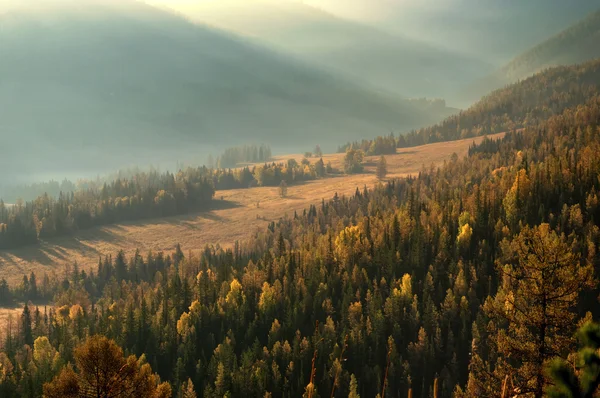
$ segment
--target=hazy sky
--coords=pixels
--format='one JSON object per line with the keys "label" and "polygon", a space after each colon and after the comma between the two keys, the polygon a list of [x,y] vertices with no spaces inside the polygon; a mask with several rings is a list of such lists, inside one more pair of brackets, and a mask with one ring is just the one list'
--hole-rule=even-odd
{"label": "hazy sky", "polygon": [[[381,16],[392,7],[410,7],[419,4],[426,4],[430,5],[435,3],[431,0],[336,0],[269,0],[273,2],[293,2],[304,3],[330,12],[340,16],[358,19],[369,19]],[[217,4],[222,0],[148,0],[150,3],[166,5],[183,10],[189,7],[211,4]],[[246,4],[255,0],[229,0],[228,3],[233,4],[236,2]]]}

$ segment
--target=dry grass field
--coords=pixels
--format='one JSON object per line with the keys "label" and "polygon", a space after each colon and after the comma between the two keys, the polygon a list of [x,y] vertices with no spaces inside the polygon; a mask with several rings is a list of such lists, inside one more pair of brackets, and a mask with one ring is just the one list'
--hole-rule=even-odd
{"label": "dry grass field", "polygon": [[[63,272],[67,265],[76,261],[81,268],[90,269],[97,265],[99,256],[113,254],[122,249],[131,255],[137,248],[144,254],[148,251],[171,251],[179,242],[186,253],[190,249],[199,250],[207,244],[218,244],[229,247],[237,240],[242,241],[259,228],[264,228],[268,222],[276,220],[287,214],[291,215],[295,210],[300,212],[311,204],[332,198],[336,192],[340,195],[350,195],[358,188],[371,187],[378,182],[375,173],[375,163],[379,157],[366,157],[365,173],[357,175],[332,177],[289,187],[287,198],[281,198],[276,187],[261,187],[216,192],[214,209],[210,211],[167,218],[147,220],[95,228],[79,232],[76,236],[56,238],[36,245],[8,251],[0,251],[0,277],[6,278],[11,285],[18,284],[26,273],[35,272],[40,280],[44,273]],[[435,144],[398,150],[398,154],[386,156],[389,178],[406,176],[417,173],[425,166],[439,165],[456,153],[459,157],[466,156],[470,143],[482,141],[478,138]],[[344,154],[331,154],[322,156],[326,164],[329,160],[334,167],[341,168]],[[275,161],[283,161],[290,158],[301,160],[303,155],[276,156]],[[0,313],[1,319],[5,313]]]}

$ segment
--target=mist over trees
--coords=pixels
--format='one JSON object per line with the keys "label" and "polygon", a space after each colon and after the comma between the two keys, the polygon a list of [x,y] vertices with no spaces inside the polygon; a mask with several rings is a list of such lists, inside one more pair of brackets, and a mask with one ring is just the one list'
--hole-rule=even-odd
{"label": "mist over trees", "polygon": [[[448,110],[443,100],[408,99],[378,91],[241,38],[190,22],[178,15],[130,0],[59,0],[0,12],[0,179],[59,165],[116,165],[123,159],[160,158],[209,145],[228,149],[211,155],[207,167],[178,167],[176,173],[134,170],[92,180],[53,182],[13,187],[11,205],[0,199],[0,257],[25,261],[48,247],[14,249],[97,226],[214,209],[216,190],[271,187],[265,202],[294,203],[302,182],[330,177],[332,185],[373,181],[374,187],[350,187],[354,193],[305,202],[305,209],[283,214],[248,232],[245,241],[165,243],[146,252],[127,246],[108,254],[98,245],[96,266],[81,266],[64,250],[61,267],[27,273],[15,284],[14,266],[0,276],[0,305],[9,312],[0,327],[0,397],[261,397],[409,397],[419,398],[592,397],[600,394],[600,283],[600,59],[548,69],[487,94],[473,106],[439,121]],[[452,46],[478,49],[499,31],[497,59],[545,32],[561,28],[597,4],[584,0],[577,6],[556,0],[507,1],[502,7],[493,1],[451,0],[445,3],[423,0],[421,27],[432,39],[447,28],[449,47],[472,29],[484,32]],[[598,13],[515,59],[508,71],[514,76],[557,62],[582,61],[596,53]],[[386,160],[402,161],[403,148],[496,134],[473,142],[462,158],[456,155],[404,178],[389,178]],[[345,12],[367,11],[378,22],[375,37],[404,18],[394,4],[384,9],[379,1],[347,0]],[[363,28],[296,5],[325,25],[314,27],[318,35],[331,26],[347,40]],[[305,155],[274,162],[271,151],[286,142]],[[335,143],[338,147],[335,170],[323,153]],[[403,1],[408,16],[414,15],[416,0]],[[444,24],[432,24],[440,10],[446,10]],[[169,219],[154,224],[152,233],[160,233]],[[252,197],[250,205],[260,209],[262,197]],[[223,195],[217,205],[226,213],[228,204]],[[321,0],[325,9],[343,0]],[[518,24],[540,14],[530,27]],[[375,176],[349,176],[366,170]],[[21,201],[18,192],[32,197]]]}
{"label": "mist over trees", "polygon": [[[209,145],[231,146],[249,140],[292,148],[309,140],[324,145],[338,144],[341,137],[375,136],[389,130],[405,130],[440,120],[452,112],[448,109],[429,109],[396,95],[376,91],[352,79],[344,78],[205,25],[195,24],[178,15],[134,1],[62,0],[12,8],[1,14],[0,70],[3,80],[0,90],[0,112],[3,153],[0,166],[25,172],[107,168],[107,161],[114,165],[109,170],[119,169],[135,160],[152,153],[149,163],[168,155],[171,161],[179,160],[178,155]],[[45,6],[40,12],[34,5]]]}
{"label": "mist over trees", "polygon": [[[598,287],[591,271],[599,266],[595,249],[600,241],[597,226],[600,161],[595,154],[599,151],[600,99],[595,97],[522,131],[511,131],[502,139],[473,146],[469,155],[411,178],[392,180],[371,190],[358,190],[351,197],[336,197],[258,230],[247,243],[237,243],[230,249],[210,245],[195,254],[178,247],[173,253],[123,254],[101,258],[97,270],[87,273],[74,268],[67,275],[47,277],[42,291],[54,297],[61,306],[44,309],[30,305],[8,330],[19,331],[6,337],[2,359],[9,370],[0,383],[3,395],[53,380],[59,369],[41,375],[25,344],[44,336],[65,362],[75,357],[74,349],[99,333],[118,343],[127,354],[143,355],[153,371],[170,384],[174,395],[189,390],[190,380],[198,396],[251,395],[299,396],[311,389],[321,394],[375,396],[385,388],[386,396],[428,397],[435,389],[437,396],[497,396],[508,374],[510,391],[531,391],[537,396],[550,385],[544,369],[552,365],[551,352],[576,352],[573,333],[579,319],[588,319],[597,309]],[[10,290],[13,299],[23,299],[21,288]],[[493,371],[489,384],[479,369]],[[538,326],[548,316],[546,333]],[[525,357],[513,363],[514,350]]]}
{"label": "mist over trees", "polygon": [[600,10],[597,10],[571,26],[518,55],[485,79],[477,80],[470,84],[468,91],[471,97],[476,98],[492,90],[528,77],[541,70],[559,65],[567,65],[585,62],[600,57],[600,50],[597,45],[600,35]]}
{"label": "mist over trees", "polygon": [[[217,157],[214,167],[219,168],[233,168],[237,167],[239,163],[255,163],[266,162],[270,159],[272,155],[270,146],[263,144],[259,146],[253,145],[248,145],[237,147],[227,148],[224,153]],[[211,164],[209,167],[213,167]]]}
{"label": "mist over trees", "polygon": [[45,194],[31,201],[18,203],[8,208],[0,198],[0,249],[8,249],[35,243],[40,239],[69,234],[81,229],[123,221],[183,214],[190,211],[208,209],[215,191],[212,181],[207,177],[201,168],[193,169],[189,168],[176,174],[151,172],[137,174],[130,179],[117,179],[109,183],[105,183],[99,190],[85,189],[61,193],[55,198]]}

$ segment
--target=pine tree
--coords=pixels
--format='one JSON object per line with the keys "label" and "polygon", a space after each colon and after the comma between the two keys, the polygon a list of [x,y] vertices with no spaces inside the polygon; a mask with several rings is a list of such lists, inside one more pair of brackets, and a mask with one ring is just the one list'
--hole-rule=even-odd
{"label": "pine tree", "polygon": [[33,347],[32,319],[31,314],[29,308],[27,304],[25,304],[21,318],[21,327],[22,337],[23,343]]}
{"label": "pine tree", "polygon": [[381,180],[385,178],[388,172],[387,169],[387,162],[384,156],[382,155],[379,160],[377,164],[377,167],[376,172],[377,178]]}
{"label": "pine tree", "polygon": [[[577,314],[575,310],[581,291],[594,286],[592,266],[588,264],[580,265],[581,260],[573,244],[568,244],[565,237],[551,230],[547,223],[533,228],[526,227],[503,252],[506,264],[499,263],[502,285],[494,299],[488,299],[483,308],[490,319],[488,342],[493,354],[485,364],[478,355],[474,356],[472,367],[474,374],[471,380],[472,388],[480,391],[499,391],[507,376],[516,390],[523,394],[529,394],[536,398],[542,398],[549,383],[544,369],[550,359],[557,357],[572,347],[575,321]],[[487,370],[488,366],[494,369],[491,375]]]}
{"label": "pine tree", "polygon": [[313,152],[316,157],[322,157],[323,153],[321,149],[320,145],[316,145],[314,150]]}
{"label": "pine tree", "polygon": [[188,380],[182,384],[181,391],[181,398],[195,398],[197,397],[192,380],[188,378]]}
{"label": "pine tree", "polygon": [[548,367],[548,371],[554,383],[547,393],[550,398],[591,398],[596,395],[600,386],[600,357],[597,352],[600,347],[600,325],[588,321],[577,333],[579,339],[582,346],[581,350],[577,354],[577,358],[576,363],[577,373],[574,372],[572,365],[559,358],[552,361]]}
{"label": "pine tree", "polygon": [[120,250],[117,255],[116,259],[115,260],[115,270],[117,281],[121,281],[127,279],[127,268],[125,258],[125,254],[123,250]]}
{"label": "pine tree", "polygon": [[360,396],[358,393],[358,383],[356,378],[354,374],[351,375],[349,390],[349,393],[348,398],[360,398]]}
{"label": "pine tree", "polygon": [[82,397],[147,397],[166,398],[171,396],[171,387],[166,383],[159,384],[160,380],[158,375],[154,374],[149,364],[145,363],[144,356],[138,359],[134,356],[124,357],[122,349],[113,341],[103,336],[92,336],[83,344],[75,349],[74,355],[77,368],[76,374],[70,366],[63,369],[60,374],[49,383],[44,384],[44,396],[49,398]]}
{"label": "pine tree", "polygon": [[279,187],[279,193],[282,198],[283,198],[287,197],[288,189],[287,184],[283,179]]}
{"label": "pine tree", "polygon": [[38,293],[36,278],[35,274],[31,271],[29,282],[29,290],[28,294],[30,299],[33,300],[37,299]]}
{"label": "pine tree", "polygon": [[227,382],[227,378],[225,368],[222,362],[219,362],[217,369],[217,373],[215,381],[215,391],[216,395],[220,397],[225,395],[228,391]]}

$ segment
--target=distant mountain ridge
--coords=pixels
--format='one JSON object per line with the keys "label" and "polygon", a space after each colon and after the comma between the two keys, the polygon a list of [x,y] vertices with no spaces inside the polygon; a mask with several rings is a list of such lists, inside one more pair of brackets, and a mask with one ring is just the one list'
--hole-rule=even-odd
{"label": "distant mountain ridge", "polygon": [[443,48],[453,49],[491,63],[498,67],[508,62],[517,54],[521,53],[572,25],[600,7],[597,0],[449,0],[305,0],[306,3],[376,26],[380,29],[402,34],[432,43]]}
{"label": "distant mountain ridge", "polygon": [[512,61],[501,69],[501,74],[511,81],[520,79],[547,67],[584,62],[600,56],[600,9],[581,21],[528,51],[518,56]]}
{"label": "distant mountain ridge", "polygon": [[412,146],[461,139],[522,129],[543,121],[568,109],[587,102],[600,94],[600,59],[580,64],[549,68],[528,78],[491,92],[467,109],[449,117],[440,123],[413,131],[403,137],[408,146]]}
{"label": "distant mountain ridge", "polygon": [[341,18],[303,3],[283,0],[249,0],[240,5],[239,1],[221,0],[217,2],[202,2],[176,8],[193,19],[247,36],[276,49],[293,55],[310,63],[327,68],[335,73],[345,75],[357,81],[407,97],[421,97],[448,98],[460,87],[475,78],[484,76],[493,70],[493,66],[470,56],[440,48],[403,35],[390,33],[377,27]]}
{"label": "distant mountain ridge", "polygon": [[470,90],[472,96],[484,94],[492,90],[528,77],[544,69],[555,66],[575,64],[585,62],[600,57],[600,9],[582,20],[529,50],[517,56],[510,62],[491,75],[472,85]]}
{"label": "distant mountain ridge", "polygon": [[221,32],[193,24],[177,16],[134,1],[89,1],[54,2],[42,11],[17,10],[0,15],[0,131],[4,149],[0,165],[29,173],[43,169],[75,166],[79,169],[110,166],[110,170],[145,160],[153,161],[182,153],[198,151],[201,145],[255,142],[267,142],[273,146],[331,144],[353,137],[372,136],[385,132],[406,130],[446,116],[450,112],[438,107],[424,109],[416,103],[380,94]]}

